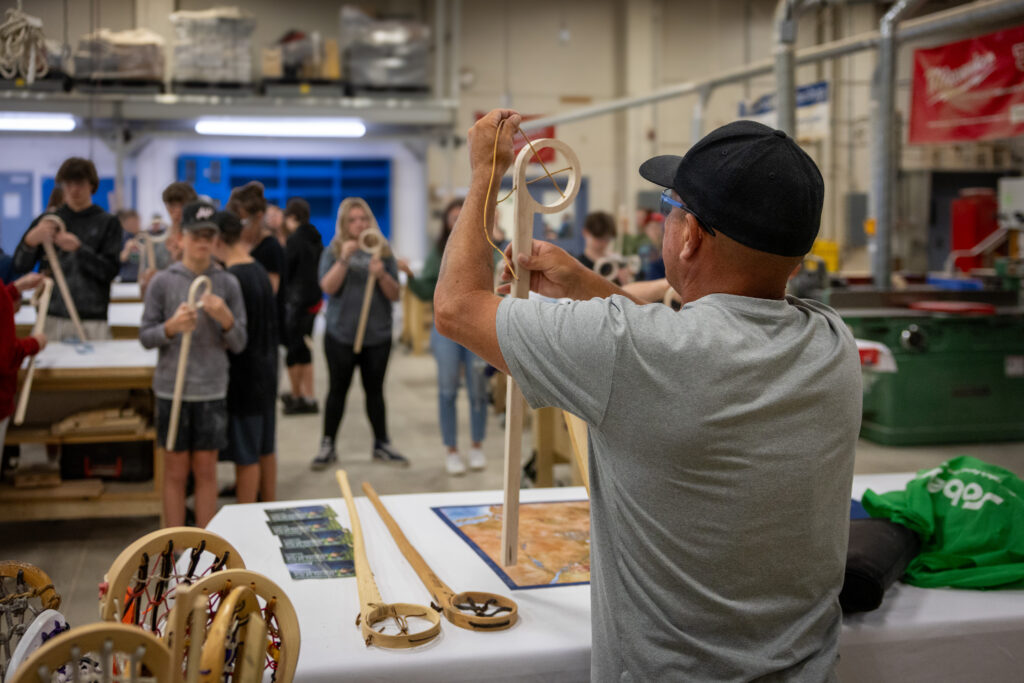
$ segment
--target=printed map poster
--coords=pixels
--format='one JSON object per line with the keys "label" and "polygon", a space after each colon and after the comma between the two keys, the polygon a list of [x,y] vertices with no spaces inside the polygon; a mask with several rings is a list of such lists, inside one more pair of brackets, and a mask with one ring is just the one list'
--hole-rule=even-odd
{"label": "printed map poster", "polygon": [[1017,26],[985,35],[929,49],[915,50],[908,140],[913,144],[1010,138],[1024,133],[1024,26]]}
{"label": "printed map poster", "polygon": [[528,589],[567,585],[587,584],[590,580],[590,555],[589,500],[520,504],[518,564],[508,569],[500,565],[502,505],[477,505],[434,507],[434,512],[474,549],[511,590]]}

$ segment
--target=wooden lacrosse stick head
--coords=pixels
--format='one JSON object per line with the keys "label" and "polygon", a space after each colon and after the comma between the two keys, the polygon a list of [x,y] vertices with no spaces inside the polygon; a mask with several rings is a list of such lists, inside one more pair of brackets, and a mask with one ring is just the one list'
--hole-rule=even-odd
{"label": "wooden lacrosse stick head", "polygon": [[381,232],[371,228],[367,228],[360,233],[357,239],[357,242],[360,249],[375,256],[379,256],[383,251],[387,244],[387,240]]}
{"label": "wooden lacrosse stick head", "polygon": [[[197,300],[212,290],[212,284],[210,278],[205,275],[199,275],[194,278],[189,287],[187,297],[187,302],[190,307],[197,308],[201,308],[201,302],[197,304]],[[200,289],[203,292],[200,294]]]}
{"label": "wooden lacrosse stick head", "polygon": [[[125,599],[133,583],[140,581],[139,572],[143,563],[156,568],[169,543],[173,554],[191,551],[200,556],[204,553],[210,554],[206,560],[212,564],[208,567],[194,566],[193,571],[205,571],[219,564],[228,569],[244,569],[245,565],[238,551],[226,540],[214,533],[193,527],[171,527],[147,534],[126,547],[117,557],[105,575],[100,587],[99,600],[100,619],[104,621],[120,621],[125,618],[127,607]],[[181,576],[175,571],[175,583],[165,588],[165,597],[180,584],[193,582],[201,576]],[[154,570],[140,580],[160,580]]]}
{"label": "wooden lacrosse stick head", "polygon": [[[353,540],[353,554],[360,605],[360,610],[355,623],[360,626],[365,643],[391,649],[401,649],[414,647],[430,641],[440,633],[440,617],[434,609],[426,606],[406,603],[384,603],[374,579],[366,554],[361,525],[348,479],[345,470],[337,469],[336,477],[346,503]],[[425,630],[409,633],[407,621],[409,617],[425,620],[429,625]],[[384,633],[373,627],[390,619],[399,626],[399,634]]]}
{"label": "wooden lacrosse stick head", "polygon": [[[435,610],[427,606],[407,603],[378,603],[368,605],[368,609],[363,610],[357,618],[357,623],[360,627],[366,646],[373,645],[389,649],[408,649],[425,643],[435,638],[440,632],[440,616]],[[409,618],[423,619],[429,624],[426,629],[410,634],[406,625]],[[390,620],[400,625],[400,631],[396,634],[385,633],[376,629],[376,625]]]}
{"label": "wooden lacrosse stick head", "polygon": [[204,624],[212,618],[209,613],[214,597],[218,594],[225,594],[240,586],[248,587],[257,598],[263,602],[262,615],[273,645],[280,650],[271,655],[277,664],[275,678],[278,683],[291,683],[294,677],[300,649],[300,629],[297,614],[292,603],[280,586],[261,574],[245,569],[222,569],[199,579],[190,586],[185,586],[178,590],[175,596],[175,604],[168,618],[164,641],[170,649],[173,661],[181,670],[185,670],[186,658],[191,659],[192,653],[187,657],[185,635],[190,614],[194,612],[198,603]]}
{"label": "wooden lacrosse stick head", "polygon": [[247,649],[252,655],[252,648],[257,648],[261,655],[265,647],[265,643],[247,643],[244,639],[247,634],[246,626],[251,618],[261,619],[256,595],[247,586],[238,586],[230,591],[220,603],[202,646],[199,676],[200,683],[221,683],[228,653],[232,652],[234,656],[232,663],[242,660]]}
{"label": "wooden lacrosse stick head", "polygon": [[[8,683],[49,683],[52,674],[62,667],[78,668],[87,654],[93,654],[101,669],[102,680],[114,682],[154,681],[158,683],[169,683],[176,680],[172,673],[169,649],[152,634],[132,626],[113,623],[98,623],[72,629],[49,640],[31,655],[10,679]],[[92,673],[72,679],[87,681],[100,680]],[[145,677],[141,676],[143,668],[147,672]]]}
{"label": "wooden lacrosse stick head", "polygon": [[27,589],[38,596],[42,609],[59,609],[61,602],[61,597],[56,591],[50,578],[43,570],[31,564],[17,561],[0,561],[0,597],[6,590],[2,579],[14,580],[12,588],[18,592],[23,592]]}
{"label": "wooden lacrosse stick head", "polygon": [[474,591],[466,591],[452,595],[441,607],[444,615],[448,621],[455,625],[468,630],[491,631],[504,630],[515,624],[518,618],[518,608],[516,602],[506,597],[488,592]]}
{"label": "wooden lacrosse stick head", "polygon": [[34,334],[41,332],[43,326],[39,320],[45,321],[45,315],[48,310],[54,284],[53,278],[48,277],[44,277],[41,284],[34,290],[29,302],[38,308],[37,318],[33,332]]}

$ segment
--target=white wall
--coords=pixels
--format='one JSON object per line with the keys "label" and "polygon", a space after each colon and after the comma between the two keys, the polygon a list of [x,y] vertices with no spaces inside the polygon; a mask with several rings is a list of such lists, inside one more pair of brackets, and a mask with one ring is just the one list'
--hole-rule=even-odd
{"label": "white wall", "polygon": [[0,172],[27,172],[32,174],[32,209],[35,214],[41,213],[47,198],[41,196],[42,178],[55,176],[62,162],[69,157],[78,156],[91,159],[96,166],[100,177],[115,177],[115,156],[101,140],[78,135],[71,136],[55,135],[27,137],[6,136],[0,139]]}

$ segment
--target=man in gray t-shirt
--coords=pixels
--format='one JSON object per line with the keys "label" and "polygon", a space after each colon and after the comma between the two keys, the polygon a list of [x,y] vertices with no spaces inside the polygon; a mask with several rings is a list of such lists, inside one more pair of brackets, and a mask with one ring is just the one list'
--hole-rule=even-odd
{"label": "man in gray t-shirt", "polygon": [[[592,615],[592,679],[600,681],[699,680],[833,680],[841,621],[838,594],[843,582],[854,449],[860,422],[860,370],[853,337],[836,313],[824,305],[785,296],[786,281],[818,233],[823,193],[822,177],[811,159],[785,134],[749,121],[729,124],[704,137],[683,157],[655,157],[640,167],[642,176],[668,189],[663,196],[666,229],[664,255],[668,280],[685,302],[680,312],[659,304],[642,305],[553,246],[539,241],[516,266],[531,269],[531,288],[547,296],[574,299],[571,303],[500,299],[491,293],[486,244],[479,227],[493,220],[490,172],[502,173],[510,163],[518,113],[495,110],[469,131],[472,178],[469,195],[448,245],[435,298],[435,322],[439,331],[473,350],[517,380],[531,406],[557,406],[586,420],[590,439]],[[497,134],[497,159],[491,160]]]}

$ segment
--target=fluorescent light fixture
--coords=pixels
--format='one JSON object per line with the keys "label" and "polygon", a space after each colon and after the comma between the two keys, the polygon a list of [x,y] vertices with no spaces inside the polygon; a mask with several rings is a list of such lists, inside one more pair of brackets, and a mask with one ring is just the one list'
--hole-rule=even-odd
{"label": "fluorescent light fixture", "polygon": [[366,127],[361,120],[352,118],[284,118],[246,117],[200,117],[195,125],[195,131],[202,135],[329,138],[357,138],[365,135]]}
{"label": "fluorescent light fixture", "polygon": [[51,132],[68,132],[74,130],[76,126],[76,121],[73,115],[64,113],[24,112],[0,112],[0,131]]}

